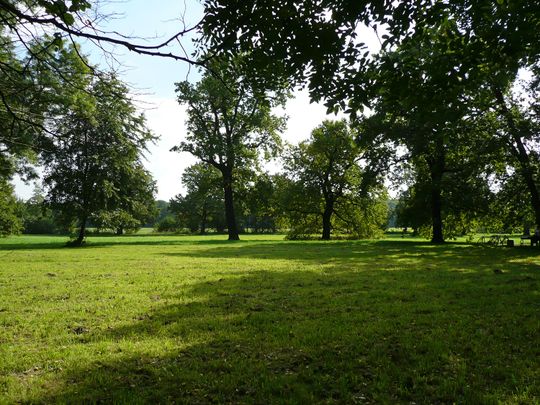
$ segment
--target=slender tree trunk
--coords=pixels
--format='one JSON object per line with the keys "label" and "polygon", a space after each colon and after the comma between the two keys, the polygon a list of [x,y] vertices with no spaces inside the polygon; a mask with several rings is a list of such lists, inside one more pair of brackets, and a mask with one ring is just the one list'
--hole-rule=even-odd
{"label": "slender tree trunk", "polygon": [[86,217],[84,217],[81,219],[80,226],[78,236],[74,243],[75,246],[81,246],[83,243],[85,237],[86,225],[87,221]]}
{"label": "slender tree trunk", "polygon": [[444,171],[445,159],[443,150],[443,146],[440,141],[437,146],[439,150],[434,158],[429,164],[431,181],[431,206],[432,228],[432,243],[444,243],[443,225],[442,216],[442,179]]}
{"label": "slender tree trunk", "polygon": [[116,235],[123,235],[124,232],[122,227],[118,227],[116,233]]}
{"label": "slender tree trunk", "polygon": [[530,165],[526,164],[522,169],[521,172],[529,191],[531,202],[532,207],[535,215],[536,228],[540,228],[540,197],[538,189]]}
{"label": "slender tree trunk", "polygon": [[231,170],[222,172],[223,176],[224,197],[225,209],[225,213],[228,232],[228,240],[240,240],[236,221],[234,205],[234,201],[232,183],[233,183],[232,174]]}
{"label": "slender tree trunk", "polygon": [[207,215],[206,202],[203,203],[201,218],[200,230],[200,234],[203,235],[206,233],[206,227]]}
{"label": "slender tree trunk", "polygon": [[331,219],[334,209],[333,210],[334,201],[332,200],[326,200],[325,203],[325,208],[323,214],[323,222],[322,239],[325,240],[330,240],[331,232]]}
{"label": "slender tree trunk", "polygon": [[531,201],[531,205],[535,214],[536,227],[540,227],[540,194],[534,176],[534,172],[531,164],[530,157],[523,143],[521,135],[512,115],[507,106],[502,91],[495,86],[494,91],[497,102],[499,105],[500,111],[507,124],[510,131],[513,143],[513,150],[512,152],[519,164],[519,171],[523,178],[529,191]]}
{"label": "slender tree trunk", "polygon": [[441,212],[442,210],[441,191],[440,186],[433,184],[432,186],[431,199],[432,231],[433,233],[431,243],[444,243],[443,230],[442,216]]}

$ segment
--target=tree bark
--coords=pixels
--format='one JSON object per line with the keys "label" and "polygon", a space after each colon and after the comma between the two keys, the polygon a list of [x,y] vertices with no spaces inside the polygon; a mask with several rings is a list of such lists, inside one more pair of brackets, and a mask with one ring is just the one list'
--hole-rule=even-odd
{"label": "tree bark", "polygon": [[206,203],[206,202],[203,203],[203,204],[201,216],[200,230],[200,234],[203,235],[206,233],[207,212]]}
{"label": "tree bark", "polygon": [[323,222],[322,239],[325,240],[330,240],[331,232],[331,219],[334,209],[333,210],[334,201],[332,200],[329,200],[325,201],[325,208],[323,214]]}
{"label": "tree bark", "polygon": [[431,206],[432,228],[432,238],[431,243],[444,243],[443,225],[442,216],[442,181],[445,163],[445,158],[443,150],[444,147],[440,140],[437,145],[439,147],[435,157],[429,163],[431,182]]}
{"label": "tree bark", "polygon": [[513,143],[513,153],[519,164],[519,170],[527,186],[530,195],[531,203],[535,216],[536,228],[540,227],[540,194],[534,176],[534,172],[530,161],[530,157],[523,143],[521,134],[505,102],[503,93],[499,88],[495,87],[494,89],[495,97],[499,106],[501,113],[509,128]]}
{"label": "tree bark", "polygon": [[234,205],[234,200],[232,184],[233,182],[232,175],[232,171],[222,171],[223,177],[224,199],[226,220],[228,232],[228,240],[240,240],[236,221]]}
{"label": "tree bark", "polygon": [[443,243],[444,241],[442,215],[441,213],[442,209],[441,192],[440,185],[432,184],[431,201],[432,228],[433,233],[431,243]]}
{"label": "tree bark", "polygon": [[74,245],[77,246],[81,246],[83,243],[85,237],[86,225],[87,220],[86,217],[82,217],[84,218],[81,218],[79,231],[77,239],[74,241]]}

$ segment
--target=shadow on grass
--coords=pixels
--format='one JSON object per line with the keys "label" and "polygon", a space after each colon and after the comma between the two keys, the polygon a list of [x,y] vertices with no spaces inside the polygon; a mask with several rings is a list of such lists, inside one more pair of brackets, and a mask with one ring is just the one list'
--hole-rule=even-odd
{"label": "shadow on grass", "polygon": [[[408,250],[412,254],[442,254],[454,254],[456,247],[465,247],[472,250],[478,249],[493,252],[511,252],[510,255],[525,256],[533,254],[540,254],[540,248],[528,246],[518,246],[511,248],[499,246],[495,247],[464,242],[448,242],[444,244],[435,245],[426,240],[411,238],[400,240],[339,240],[325,241],[317,240],[295,241],[277,241],[267,239],[267,235],[242,235],[241,241],[227,241],[227,235],[190,235],[136,234],[119,236],[115,235],[97,235],[88,237],[84,246],[76,248],[79,249],[118,246],[186,246],[190,245],[201,246],[219,246],[212,250],[198,251],[197,255],[209,257],[223,257],[244,256],[256,258],[269,258],[274,254],[279,254],[283,250],[293,250],[298,254],[298,245],[302,246],[301,254],[306,249],[311,252],[320,251],[324,255],[333,250],[342,251],[348,249],[353,249],[363,246],[371,246],[375,244],[380,248],[384,249],[387,254],[398,253]],[[70,240],[68,236],[60,236],[54,241],[41,241],[34,239],[30,242],[18,242],[0,241],[0,251],[15,250],[35,250],[71,248],[65,245]],[[173,253],[180,255],[191,256],[191,253]],[[232,246],[239,249],[230,249]],[[285,258],[293,258],[289,255]]]}
{"label": "shadow on grass", "polygon": [[523,259],[540,255],[540,250],[528,247],[517,247],[511,248],[469,244],[457,242],[440,245],[434,245],[428,242],[414,241],[394,241],[380,240],[378,241],[334,241],[330,242],[314,241],[297,241],[263,242],[251,241],[234,245],[222,245],[185,251],[160,252],[155,254],[176,257],[185,257],[219,259],[258,259],[317,262],[323,265],[335,265],[340,271],[349,271],[353,269],[377,269],[400,268],[404,265],[415,265],[425,269],[435,269],[442,265],[447,266],[451,270],[467,269],[467,271],[476,270],[497,269],[501,262]]}
{"label": "shadow on grass", "polygon": [[[343,253],[329,258],[330,244],[302,243],[302,260],[330,260],[322,269],[307,271],[276,271],[254,270],[196,284],[189,289],[173,294],[157,296],[154,309],[117,328],[104,328],[79,336],[79,343],[107,348],[110,353],[106,358],[68,368],[58,375],[57,388],[50,396],[32,399],[38,402],[84,402],[281,403],[337,402],[342,403],[400,403],[413,401],[424,403],[486,403],[509,400],[518,396],[531,401],[539,395],[538,328],[538,265],[513,262],[521,253],[517,251],[451,246],[436,247],[438,268],[428,267],[434,260],[427,245],[383,242],[376,249],[372,243],[340,243]],[[206,249],[188,254],[202,257],[288,258],[282,243]],[[405,254],[415,255],[415,262],[405,262],[398,271],[392,271],[397,256]],[[465,269],[471,267],[471,260],[484,260],[480,267],[468,272],[455,271],[457,263]],[[496,274],[488,269],[497,266],[504,266],[504,274]],[[157,345],[152,349],[141,349],[145,343]],[[350,262],[356,262],[356,268],[343,267]],[[365,265],[358,261],[361,254]]]}
{"label": "shadow on grass", "polygon": [[[197,240],[191,239],[183,235],[177,236],[150,235],[130,236],[110,236],[88,237],[84,245],[74,249],[81,249],[97,247],[122,246],[161,246],[172,245],[212,245],[238,243],[240,241],[227,241],[225,235],[222,240],[218,239]],[[63,240],[59,236],[56,241],[39,242],[34,240],[28,243],[15,243],[4,242],[0,243],[0,251],[13,250],[32,250],[74,248],[65,245],[70,240],[67,235]],[[140,236],[144,236],[145,240],[139,240]]]}

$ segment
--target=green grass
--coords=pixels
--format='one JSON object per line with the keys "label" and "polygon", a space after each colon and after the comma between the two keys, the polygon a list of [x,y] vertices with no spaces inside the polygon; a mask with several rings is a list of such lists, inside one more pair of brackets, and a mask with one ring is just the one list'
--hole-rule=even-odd
{"label": "green grass", "polygon": [[222,236],[199,237],[138,235],[121,237],[91,237],[89,246],[81,249],[64,248],[65,237],[26,236],[0,239],[0,403],[159,402],[202,403],[214,402],[241,403],[540,403],[540,249],[525,247],[506,248],[452,243],[436,247],[412,238],[373,241],[291,242],[275,236],[245,236],[241,242],[227,243]]}

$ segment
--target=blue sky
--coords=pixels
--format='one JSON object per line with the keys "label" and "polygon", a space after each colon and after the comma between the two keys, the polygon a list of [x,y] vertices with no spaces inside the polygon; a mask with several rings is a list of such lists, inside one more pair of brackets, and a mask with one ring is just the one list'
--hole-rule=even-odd
{"label": "blue sky", "polygon": [[[184,24],[188,27],[194,26],[202,17],[202,7],[197,1],[161,0],[153,2],[146,0],[114,1],[100,8],[102,13],[113,16],[104,28],[116,31],[133,38],[131,42],[154,44],[161,42],[178,32]],[[199,76],[196,69],[190,68],[188,64],[170,59],[140,55],[118,48],[114,52],[116,57],[121,63],[120,70],[124,79],[136,90],[161,98],[174,98],[174,83],[185,79],[196,80]],[[92,49],[92,59],[105,67],[108,63],[102,52]],[[190,55],[194,50],[191,36],[182,40],[182,45]],[[167,50],[177,53],[182,52],[177,45]]]}
{"label": "blue sky", "polygon": [[[111,49],[117,61],[112,61],[90,44],[82,42],[83,51],[90,56],[93,63],[98,63],[103,67],[112,66],[120,72],[121,78],[131,86],[134,99],[146,116],[149,128],[160,137],[159,142],[150,148],[145,164],[157,181],[158,189],[157,199],[168,200],[183,190],[180,180],[183,169],[197,161],[190,154],[169,152],[171,148],[181,142],[186,133],[184,122],[185,118],[185,108],[176,102],[173,83],[184,80],[197,81],[200,74],[186,63],[164,58],[138,55],[121,48]],[[154,43],[169,37],[181,29],[183,20],[188,27],[199,21],[202,15],[202,7],[199,2],[192,0],[161,0],[157,1],[139,0],[126,0],[122,1],[112,1],[102,7],[101,12],[107,15],[114,15],[103,28],[129,36],[139,38],[131,41]],[[295,97],[288,102],[283,113],[289,117],[287,129],[283,135],[284,140],[290,143],[295,143],[308,137],[311,131],[326,118],[337,118],[325,114],[326,109],[322,105],[310,104],[307,92],[294,92]],[[19,180],[15,180],[16,194],[25,199],[31,196],[33,185],[25,185]],[[187,38],[181,43],[189,54],[193,50],[191,39]],[[376,41],[373,35],[365,30],[364,35],[368,44]],[[277,168],[276,164],[270,164],[270,168]],[[173,49],[178,52],[179,48]]]}

